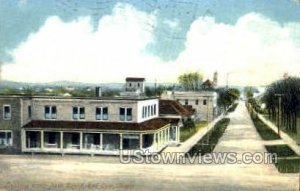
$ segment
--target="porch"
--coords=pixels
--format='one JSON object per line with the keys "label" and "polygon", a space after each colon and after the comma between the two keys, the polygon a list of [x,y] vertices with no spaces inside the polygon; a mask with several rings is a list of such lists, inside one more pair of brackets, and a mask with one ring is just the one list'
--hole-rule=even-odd
{"label": "porch", "polygon": [[176,126],[172,126],[168,125],[168,126],[159,130],[150,132],[136,132],[132,131],[122,132],[112,132],[90,131],[80,130],[76,131],[66,130],[61,131],[50,129],[22,129],[22,151],[32,153],[47,153],[70,154],[80,154],[119,155],[121,150],[125,153],[131,153],[135,150],[147,150],[151,153],[160,151],[170,143],[179,142],[179,128]]}

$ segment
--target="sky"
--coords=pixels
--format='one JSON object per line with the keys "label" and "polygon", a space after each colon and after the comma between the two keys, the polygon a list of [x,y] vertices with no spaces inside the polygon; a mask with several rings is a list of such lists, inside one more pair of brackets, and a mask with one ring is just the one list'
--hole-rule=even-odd
{"label": "sky", "polygon": [[0,60],[2,64],[1,73],[2,80],[6,80],[26,82],[48,82],[66,80],[71,81],[97,83],[116,82],[123,82],[126,77],[145,77],[148,82],[172,83],[177,82],[178,76],[183,73],[196,71],[202,73],[205,79],[212,78],[213,73],[217,70],[219,77],[219,84],[224,85],[228,76],[229,85],[265,85],[282,78],[284,73],[294,76],[300,76],[300,4],[292,0],[153,0],[46,0],[0,0]]}

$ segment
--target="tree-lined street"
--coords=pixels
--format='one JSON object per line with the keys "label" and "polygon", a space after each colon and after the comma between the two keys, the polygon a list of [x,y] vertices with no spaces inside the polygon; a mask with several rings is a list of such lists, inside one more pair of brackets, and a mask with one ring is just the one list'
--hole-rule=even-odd
{"label": "tree-lined street", "polygon": [[[172,164],[120,164],[118,157],[109,157],[67,156],[52,156],[38,155],[34,156],[24,155],[18,156],[0,155],[0,190],[10,190],[10,185],[17,186],[18,190],[24,189],[29,190],[81,190],[85,189],[92,190],[193,190],[203,190],[208,191],[213,190],[228,191],[232,190],[297,191],[299,178],[297,174],[280,174],[272,164],[184,164],[180,165]],[[240,156],[246,152],[266,152],[264,148],[264,143],[256,132],[243,102],[241,102],[234,113],[229,114],[231,121],[224,134],[217,145],[214,151],[219,153],[230,152],[236,152]]]}

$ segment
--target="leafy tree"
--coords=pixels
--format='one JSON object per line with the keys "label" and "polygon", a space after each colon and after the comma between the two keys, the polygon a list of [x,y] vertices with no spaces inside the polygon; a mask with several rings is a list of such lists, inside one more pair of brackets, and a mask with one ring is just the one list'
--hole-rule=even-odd
{"label": "leafy tree", "polygon": [[218,94],[219,94],[217,102],[220,107],[223,107],[224,111],[225,110],[237,100],[239,99],[240,95],[240,94],[239,90],[234,88],[226,89],[223,88],[218,90]]}
{"label": "leafy tree", "polygon": [[1,94],[10,95],[17,95],[23,93],[19,90],[14,88],[5,88],[1,90]]}
{"label": "leafy tree", "polygon": [[253,87],[245,87],[244,90],[244,96],[245,94],[247,99],[253,98],[254,93],[255,91]]}
{"label": "leafy tree", "polygon": [[152,97],[153,96],[160,96],[163,92],[164,91],[169,89],[169,87],[164,87],[166,86],[159,85],[157,88],[153,87],[145,87],[145,92],[146,96]]}
{"label": "leafy tree", "polygon": [[185,73],[179,76],[178,79],[179,83],[182,85],[186,92],[187,91],[196,91],[200,89],[201,83],[203,79],[203,77],[200,73],[196,72],[192,72],[190,73]]}
{"label": "leafy tree", "polygon": [[193,120],[189,117],[190,118],[188,118],[184,121],[183,122],[183,127],[187,129],[192,130],[194,127],[195,129],[195,124]]}
{"label": "leafy tree", "polygon": [[[266,108],[269,114],[269,118],[275,120],[281,118],[281,123],[285,127],[287,131],[297,133],[297,117],[300,111],[300,78],[294,77],[289,77],[289,78],[277,81],[269,85],[263,98],[263,102],[266,104]],[[279,104],[281,104],[281,110],[279,112]],[[281,103],[279,101],[279,97],[281,97]]]}
{"label": "leafy tree", "polygon": [[110,97],[119,96],[120,94],[121,93],[117,90],[113,90],[107,89],[109,90],[103,91],[102,96],[105,97]]}
{"label": "leafy tree", "polygon": [[24,87],[23,93],[24,95],[31,96],[35,95],[35,93],[34,89],[30,87],[26,87],[25,89]]}

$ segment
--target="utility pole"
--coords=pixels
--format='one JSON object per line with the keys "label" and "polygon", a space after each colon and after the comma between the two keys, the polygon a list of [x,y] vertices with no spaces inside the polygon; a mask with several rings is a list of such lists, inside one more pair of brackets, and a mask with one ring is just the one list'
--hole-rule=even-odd
{"label": "utility pole", "polygon": [[155,92],[155,96],[157,96],[157,82],[155,77],[155,82],[154,86]]}
{"label": "utility pole", "polygon": [[207,143],[209,143],[209,135],[210,137],[209,130],[209,102],[210,104],[209,96],[205,96],[206,100],[206,104],[207,114],[206,118],[207,117],[206,119],[207,121]]}
{"label": "utility pole", "polygon": [[277,123],[278,129],[278,134],[280,138],[280,131],[281,121],[282,115],[281,117],[282,113],[281,110],[282,96],[284,94],[275,94],[276,97],[278,97],[278,119]]}
{"label": "utility pole", "polygon": [[229,77],[229,73],[227,71],[226,78],[226,89],[228,89],[228,85]]}

